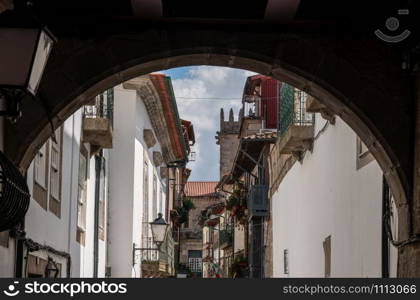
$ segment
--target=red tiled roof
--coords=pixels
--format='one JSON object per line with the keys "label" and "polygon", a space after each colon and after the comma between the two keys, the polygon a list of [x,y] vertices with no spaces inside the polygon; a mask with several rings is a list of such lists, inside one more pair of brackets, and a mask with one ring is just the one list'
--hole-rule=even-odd
{"label": "red tiled roof", "polygon": [[153,73],[148,75],[154,85],[159,95],[162,105],[164,114],[167,121],[168,129],[170,135],[170,139],[177,159],[184,159],[184,154],[182,149],[182,145],[180,139],[182,138],[177,131],[177,117],[180,122],[179,116],[171,109],[171,103],[170,105],[171,97],[170,92],[165,82],[165,78],[169,78],[167,79],[170,80],[170,78],[164,74]]}
{"label": "red tiled roof", "polygon": [[191,181],[193,182],[187,182],[186,186],[185,187],[185,192],[186,196],[194,197],[205,196],[216,196],[216,192],[215,189],[218,183],[219,182],[217,182]]}

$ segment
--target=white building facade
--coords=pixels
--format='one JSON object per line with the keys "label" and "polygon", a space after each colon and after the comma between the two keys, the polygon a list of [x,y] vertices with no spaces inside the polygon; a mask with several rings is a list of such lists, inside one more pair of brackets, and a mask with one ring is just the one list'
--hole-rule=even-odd
{"label": "white building facade", "polygon": [[0,272],[0,277],[104,277],[106,268],[106,219],[107,203],[108,151],[90,143],[84,135],[84,121],[91,116],[86,115],[86,107],[82,107],[70,117],[38,151],[26,174],[27,182],[31,196],[29,208],[24,221],[18,229],[1,234],[9,236],[7,243],[2,243],[0,250],[1,261]]}
{"label": "white building facade", "polygon": [[[143,249],[152,249],[157,247],[153,240],[149,223],[155,220],[160,212],[168,220],[167,198],[168,186],[168,165],[176,159],[167,125],[170,121],[168,115],[173,117],[172,122],[179,122],[175,104],[175,111],[167,112],[164,106],[169,85],[159,90],[160,85],[171,79],[159,74],[152,74],[136,78],[114,88],[115,101],[114,106],[114,135],[113,148],[110,152],[110,169],[109,186],[110,194],[108,222],[109,226],[109,234],[107,266],[111,277],[145,277],[143,271],[148,262],[160,262],[159,251]],[[163,268],[166,273],[170,274],[173,270],[173,249],[164,255],[168,260]],[[168,238],[172,239],[169,233]]]}
{"label": "white building facade", "polygon": [[354,132],[337,116],[334,125],[315,113],[314,136],[312,151],[307,151],[301,161],[295,162],[281,181],[276,191],[272,194],[271,203],[273,242],[273,277],[383,277],[384,266],[382,258],[385,254],[388,261],[385,265],[390,276],[396,276],[396,250],[391,246],[383,247],[383,175],[379,166]]}
{"label": "white building facade", "polygon": [[[170,188],[168,174],[185,167],[188,157],[185,136],[178,113],[170,79],[161,74],[143,76],[129,81],[97,96],[90,103],[73,114],[38,151],[26,174],[27,182],[31,198],[29,208],[24,221],[14,230],[0,233],[0,277],[142,277],[147,272],[149,277],[174,276],[174,242],[170,228],[159,250],[141,250],[158,248],[153,239],[149,223],[154,221],[161,212],[166,221],[170,222],[169,209],[174,209],[176,203],[169,203],[168,191],[174,191],[179,180],[176,175]],[[158,261],[158,269],[148,270],[147,266],[156,266]]]}

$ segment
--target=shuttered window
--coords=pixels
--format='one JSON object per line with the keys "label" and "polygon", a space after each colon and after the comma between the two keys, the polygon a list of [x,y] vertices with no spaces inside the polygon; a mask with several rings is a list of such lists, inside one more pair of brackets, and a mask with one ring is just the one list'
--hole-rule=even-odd
{"label": "shuttered window", "polygon": [[356,168],[357,170],[361,168],[369,163],[375,159],[367,147],[358,136],[356,139],[357,149],[356,164]]}
{"label": "shuttered window", "polygon": [[77,224],[78,228],[84,231],[86,228],[86,188],[87,166],[87,160],[86,156],[81,153],[80,152],[79,164],[78,197],[78,220]]}
{"label": "shuttered window", "polygon": [[152,206],[153,212],[153,219],[157,218],[158,209],[157,204],[158,206],[157,191],[157,178],[156,174],[154,174],[153,179],[153,202]]}
{"label": "shuttered window", "polygon": [[104,240],[105,230],[105,211],[106,191],[107,185],[105,173],[106,167],[106,162],[105,158],[101,157],[102,161],[101,167],[102,166],[100,173],[100,187],[99,208],[99,239]]}
{"label": "shuttered window", "polygon": [[51,145],[51,164],[50,168],[51,172],[50,177],[50,193],[52,197],[56,200],[60,201],[60,196],[61,166],[61,129],[57,129],[55,132],[55,140],[56,141],[52,140]]}
{"label": "shuttered window", "polygon": [[149,168],[147,158],[147,154],[148,153],[144,152],[143,176],[143,204],[142,225],[142,247],[148,247],[149,243]]}
{"label": "shuttered window", "polygon": [[323,244],[324,254],[325,260],[324,258],[325,270],[325,277],[331,277],[331,236],[329,236],[324,240]]}
{"label": "shuttered window", "polygon": [[46,155],[46,151],[47,147],[45,143],[39,150],[36,155],[34,162],[34,176],[35,182],[45,189],[47,188],[46,183],[47,182],[46,177],[47,163],[46,159],[47,159]]}

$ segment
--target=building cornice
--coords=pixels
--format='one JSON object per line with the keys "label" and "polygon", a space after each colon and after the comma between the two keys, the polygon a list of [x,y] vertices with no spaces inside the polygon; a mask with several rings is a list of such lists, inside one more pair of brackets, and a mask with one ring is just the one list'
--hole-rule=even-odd
{"label": "building cornice", "polygon": [[166,164],[177,159],[171,141],[168,123],[165,117],[164,109],[162,105],[162,100],[149,75],[145,75],[130,80],[122,84],[125,89],[136,90],[137,94],[145,105],[152,127],[161,146],[163,158]]}

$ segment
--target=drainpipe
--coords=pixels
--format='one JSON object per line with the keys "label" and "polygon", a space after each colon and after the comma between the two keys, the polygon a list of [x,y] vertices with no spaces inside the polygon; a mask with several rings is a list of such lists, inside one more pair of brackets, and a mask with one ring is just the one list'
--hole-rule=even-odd
{"label": "drainpipe", "polygon": [[[18,278],[22,278],[26,275],[24,273],[23,275],[23,270],[24,250],[24,238],[20,238],[18,233],[16,236],[15,234],[16,246],[15,267],[15,277]],[[24,218],[21,223],[19,225],[18,224],[19,228],[18,230],[24,233],[25,223]]]}
{"label": "drainpipe", "polygon": [[[74,152],[75,130],[75,114],[73,114],[72,117],[72,126],[71,147],[71,153],[70,174],[70,182],[69,203],[69,212],[68,229],[68,233],[67,231],[68,237],[67,246],[69,255],[71,256],[71,252],[72,230],[72,224],[73,216],[72,212],[73,190],[73,178],[74,160],[73,162],[74,156]],[[69,257],[67,260],[67,278],[71,278],[71,260]],[[78,200],[79,199],[76,199],[76,205]]]}
{"label": "drainpipe", "polygon": [[231,264],[233,264],[235,259],[235,219],[233,218],[231,223],[232,239],[232,259]]}
{"label": "drainpipe", "polygon": [[102,165],[102,150],[99,155],[95,155],[95,196],[94,227],[94,250],[93,254],[94,258],[94,270],[93,277],[98,279],[98,274],[99,252],[99,217],[100,195],[100,180]]}

